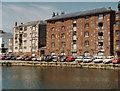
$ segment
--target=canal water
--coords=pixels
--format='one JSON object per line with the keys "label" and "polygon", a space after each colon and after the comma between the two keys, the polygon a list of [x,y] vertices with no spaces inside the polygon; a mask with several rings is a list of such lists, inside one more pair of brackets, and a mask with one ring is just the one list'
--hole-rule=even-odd
{"label": "canal water", "polygon": [[118,89],[118,70],[112,70],[94,69],[75,68],[63,67],[36,67],[18,66],[14,66],[8,67],[4,66],[3,68],[2,66],[2,88],[5,89]]}

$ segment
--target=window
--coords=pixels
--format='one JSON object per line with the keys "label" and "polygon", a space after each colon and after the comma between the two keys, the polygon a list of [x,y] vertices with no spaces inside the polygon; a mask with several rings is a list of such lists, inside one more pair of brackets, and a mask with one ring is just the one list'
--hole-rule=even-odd
{"label": "window", "polygon": [[120,46],[120,40],[116,40],[116,46]]}
{"label": "window", "polygon": [[118,20],[119,16],[119,13],[116,13],[116,17]]}
{"label": "window", "polygon": [[36,43],[35,42],[35,40],[32,40],[32,44]]}
{"label": "window", "polygon": [[66,29],[64,28],[66,27],[62,26],[62,30]]}
{"label": "window", "polygon": [[62,47],[65,47],[65,42],[62,42]]}
{"label": "window", "polygon": [[4,44],[1,44],[1,47],[4,47]]}
{"label": "window", "polygon": [[15,39],[17,39],[18,35],[19,34],[15,34]]}
{"label": "window", "polygon": [[85,32],[85,37],[89,37],[89,32]]}
{"label": "window", "polygon": [[73,49],[77,49],[76,44],[73,44]]}
{"label": "window", "polygon": [[88,20],[89,18],[89,16],[86,16],[85,19]]}
{"label": "window", "polygon": [[55,47],[55,43],[53,41],[52,43],[52,47]]}
{"label": "window", "polygon": [[52,32],[56,31],[55,30],[54,26],[52,29]]}
{"label": "window", "polygon": [[99,21],[103,20],[103,14],[99,14]]}
{"label": "window", "polygon": [[103,42],[98,42],[98,49],[103,49]]}
{"label": "window", "polygon": [[27,37],[27,33],[24,33],[24,37]]}
{"label": "window", "polygon": [[73,23],[76,23],[76,19],[75,20],[74,18]]}
{"label": "window", "polygon": [[89,24],[85,24],[85,28],[88,28],[89,26]]}
{"label": "window", "polygon": [[98,29],[101,29],[99,30],[103,29],[103,23],[98,23]]}
{"label": "window", "polygon": [[73,26],[73,31],[76,31],[77,29],[76,25]]}
{"label": "window", "polygon": [[51,38],[54,39],[55,37],[54,33],[53,35],[52,33]]}
{"label": "window", "polygon": [[34,34],[33,32],[32,37],[35,37],[35,33]]}
{"label": "window", "polygon": [[16,46],[15,49],[18,49]]}
{"label": "window", "polygon": [[24,40],[24,42],[27,42],[27,40]]}
{"label": "window", "polygon": [[15,43],[18,43],[18,41],[15,41]]}
{"label": "window", "polygon": [[28,48],[26,47],[25,45],[24,49]]}
{"label": "window", "polygon": [[85,41],[85,46],[89,46],[89,41]]}
{"label": "window", "polygon": [[120,21],[116,21],[116,26],[119,26],[120,25]]}
{"label": "window", "polygon": [[118,30],[116,30],[116,36],[119,36],[120,35],[120,31]]}
{"label": "window", "polygon": [[35,30],[35,27],[33,27],[33,30]]}
{"label": "window", "polygon": [[77,40],[77,37],[75,33],[73,36],[73,40]]}
{"label": "window", "polygon": [[85,51],[84,54],[85,56],[89,56],[91,54],[87,51]]}
{"label": "window", "polygon": [[65,34],[63,33],[61,36],[61,38],[65,38]]}

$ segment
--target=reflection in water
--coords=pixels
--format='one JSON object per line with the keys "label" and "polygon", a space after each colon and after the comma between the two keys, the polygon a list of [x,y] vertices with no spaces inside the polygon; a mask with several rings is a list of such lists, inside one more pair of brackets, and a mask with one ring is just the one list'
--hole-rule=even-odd
{"label": "reflection in water", "polygon": [[55,89],[53,88],[60,89],[117,89],[118,87],[118,71],[116,70],[111,70],[93,69],[87,69],[73,68],[61,67],[37,67],[17,66],[13,66],[11,67],[3,67],[2,70],[2,81],[3,89]]}

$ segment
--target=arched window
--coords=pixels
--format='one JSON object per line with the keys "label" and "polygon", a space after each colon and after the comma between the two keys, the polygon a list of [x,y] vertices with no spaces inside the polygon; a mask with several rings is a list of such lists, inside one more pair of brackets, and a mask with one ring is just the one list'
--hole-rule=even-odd
{"label": "arched window", "polygon": [[63,34],[65,33],[61,34],[61,38],[65,38],[65,34]]}
{"label": "arched window", "polygon": [[89,41],[85,41],[85,46],[89,46]]}
{"label": "arched window", "polygon": [[53,33],[55,30],[54,26],[51,30]]}
{"label": "arched window", "polygon": [[53,35],[52,33],[51,38],[54,39],[55,37],[54,33]]}

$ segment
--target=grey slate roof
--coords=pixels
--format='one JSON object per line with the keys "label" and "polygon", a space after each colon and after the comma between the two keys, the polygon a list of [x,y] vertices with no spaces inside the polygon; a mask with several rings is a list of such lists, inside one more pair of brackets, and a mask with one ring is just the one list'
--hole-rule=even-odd
{"label": "grey slate roof", "polygon": [[33,26],[39,24],[46,24],[46,21],[45,21],[39,20],[41,21],[33,21],[22,24],[16,27],[24,26],[22,27],[27,26]]}
{"label": "grey slate roof", "polygon": [[80,16],[82,16],[94,14],[106,12],[115,11],[113,10],[109,7],[101,7],[103,8],[98,8],[86,10],[84,10],[77,12],[65,14],[53,17],[54,18],[48,19],[45,21],[57,20],[62,19],[75,17]]}

